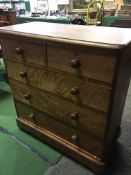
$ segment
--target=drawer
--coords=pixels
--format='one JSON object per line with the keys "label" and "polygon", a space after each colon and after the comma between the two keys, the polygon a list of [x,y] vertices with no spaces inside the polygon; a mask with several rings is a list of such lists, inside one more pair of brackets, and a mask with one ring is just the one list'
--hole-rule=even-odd
{"label": "drawer", "polygon": [[1,39],[2,53],[3,57],[11,60],[15,60],[19,62],[29,63],[33,64],[46,66],[46,54],[44,44],[43,44],[39,42],[26,42],[18,40],[8,39]]}
{"label": "drawer", "polygon": [[83,104],[92,108],[105,112],[109,111],[108,110],[110,100],[111,88],[106,87],[101,85],[88,82],[87,80],[83,78],[79,78],[76,76],[72,76],[69,74],[60,73],[55,71],[46,70],[24,65],[25,64],[19,64],[15,62],[8,61],[6,60],[7,69],[9,78],[17,80],[28,85],[31,85],[47,91],[62,97],[64,97],[72,100],[78,104]]}
{"label": "drawer", "polygon": [[95,51],[95,48],[92,52],[88,47],[86,50],[80,50],[76,51],[75,49],[67,48],[69,49],[62,47],[48,46],[47,48],[48,66],[52,68],[53,68],[67,72],[78,75],[88,77],[86,78],[93,79],[99,81],[101,81],[107,83],[112,84],[113,78],[114,78],[114,74],[116,63],[116,54],[114,53],[106,53],[105,51],[101,52]]}
{"label": "drawer", "polygon": [[60,140],[61,140],[64,142],[68,143],[68,145],[71,145],[79,149],[81,149],[79,148],[85,149],[91,153],[97,155],[95,156],[100,156],[102,151],[102,142],[101,142],[98,140],[96,140],[88,135],[87,133],[81,133],[80,131],[70,127],[71,126],[66,125],[63,123],[54,119],[54,118],[45,113],[42,113],[39,111],[21,103],[17,101],[15,101],[18,117],[19,117],[26,120],[30,122],[36,127],[38,127],[38,126],[42,129],[46,130],[50,134],[51,138],[54,134]]}
{"label": "drawer", "polygon": [[103,140],[106,125],[107,121],[107,114],[102,112],[98,111],[79,105],[77,105],[69,101],[63,99],[59,97],[36,88],[30,87],[20,83],[12,81],[10,81],[11,86],[14,98],[19,101],[20,101],[28,105],[46,113],[47,113],[52,116],[58,120],[68,124],[69,125],[75,128],[81,129],[80,130],[84,133],[85,131],[89,134],[102,140]]}

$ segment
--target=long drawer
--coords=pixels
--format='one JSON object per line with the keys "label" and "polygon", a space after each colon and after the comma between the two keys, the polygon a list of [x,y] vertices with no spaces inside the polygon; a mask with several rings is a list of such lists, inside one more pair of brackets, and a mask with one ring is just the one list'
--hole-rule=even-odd
{"label": "long drawer", "polygon": [[50,70],[42,69],[35,67],[29,66],[6,60],[7,70],[9,78],[20,81],[21,82],[26,84],[27,85],[31,85],[55,94],[59,96],[67,98],[72,100],[78,104],[83,104],[92,108],[105,112],[109,111],[108,110],[110,100],[111,92],[111,88],[107,87],[101,85],[88,82],[86,79],[77,77],[78,76],[73,76],[59,72],[54,71]]}
{"label": "long drawer", "polygon": [[83,106],[77,105],[71,102],[58,97],[50,93],[48,93],[44,91],[30,86],[30,87],[15,81],[10,81],[11,89],[12,87],[13,96],[16,100],[20,101],[28,105],[46,113],[47,113],[55,118],[60,121],[66,123],[71,126],[80,130],[84,133],[85,131],[89,134],[102,140],[103,140],[106,126],[107,118],[107,114],[102,112],[97,111]]}
{"label": "long drawer", "polygon": [[48,66],[59,70],[71,73],[82,76],[99,81],[105,82],[111,84],[114,78],[114,73],[116,65],[117,60],[117,56],[115,52],[109,53],[109,52],[104,50],[104,51],[99,52],[95,50],[95,52],[88,48],[85,48],[87,49],[81,51],[78,47],[78,49],[73,48],[73,50],[71,44],[70,47],[65,45],[61,46],[61,45],[56,43],[56,44],[53,45],[49,44],[47,46],[47,54]]}
{"label": "long drawer", "polygon": [[2,50],[2,54],[4,58],[9,58],[7,59],[15,60],[19,62],[29,63],[33,64],[46,66],[46,52],[44,43],[42,43],[38,41],[33,42],[32,40],[31,42],[29,41],[27,42],[19,40],[9,39],[1,39]]}
{"label": "long drawer", "polygon": [[32,108],[17,101],[15,101],[18,117],[19,117],[28,121],[34,124],[36,128],[37,127],[41,127],[42,130],[46,130],[46,132],[50,133],[50,136],[56,134],[54,135],[61,137],[58,139],[60,139],[68,143],[68,145],[71,145],[79,149],[85,149],[91,153],[97,155],[95,156],[100,156],[102,152],[102,144],[100,141],[96,140],[89,136],[85,133],[81,133],[80,131],[70,127],[56,120],[52,117],[35,109]]}

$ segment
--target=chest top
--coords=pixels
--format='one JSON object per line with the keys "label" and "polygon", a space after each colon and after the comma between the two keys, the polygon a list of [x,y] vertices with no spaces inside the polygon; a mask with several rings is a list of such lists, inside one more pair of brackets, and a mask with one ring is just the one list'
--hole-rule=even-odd
{"label": "chest top", "polygon": [[58,24],[42,22],[33,22],[29,23],[23,24],[9,26],[3,27],[0,28],[0,35],[6,34],[10,34],[16,36],[23,36],[31,38],[35,38],[43,40],[48,40],[61,42],[69,44],[83,45],[88,46],[97,47],[101,47],[115,49],[123,48],[131,42],[131,29],[119,28],[96,26],[82,26],[76,25]]}

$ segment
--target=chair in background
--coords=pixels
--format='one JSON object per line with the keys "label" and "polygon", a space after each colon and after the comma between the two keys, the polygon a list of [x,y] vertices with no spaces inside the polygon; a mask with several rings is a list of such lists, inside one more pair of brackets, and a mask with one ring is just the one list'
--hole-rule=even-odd
{"label": "chair in background", "polygon": [[87,25],[99,25],[101,22],[101,18],[103,14],[104,10],[103,3],[104,0],[92,0],[89,4],[87,10]]}

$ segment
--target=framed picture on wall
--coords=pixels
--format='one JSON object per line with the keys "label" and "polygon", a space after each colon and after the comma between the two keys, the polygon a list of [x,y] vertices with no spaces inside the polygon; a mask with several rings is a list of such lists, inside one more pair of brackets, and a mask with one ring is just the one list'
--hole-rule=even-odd
{"label": "framed picture on wall", "polygon": [[92,1],[90,0],[70,0],[70,8],[72,12],[82,12],[87,11],[88,4]]}

